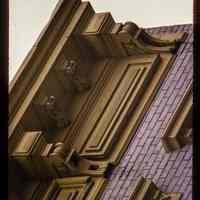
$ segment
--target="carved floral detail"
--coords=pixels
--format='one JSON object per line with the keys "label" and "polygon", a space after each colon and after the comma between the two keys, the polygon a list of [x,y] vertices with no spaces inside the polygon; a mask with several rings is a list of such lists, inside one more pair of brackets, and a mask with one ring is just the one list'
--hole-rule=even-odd
{"label": "carved floral detail", "polygon": [[82,92],[86,90],[90,89],[90,84],[89,80],[85,77],[84,77],[78,73],[77,66],[77,62],[73,60],[66,60],[64,64],[64,73],[71,82],[73,85],[75,90],[79,92]]}
{"label": "carved floral detail", "polygon": [[70,75],[71,76],[75,75],[75,74],[77,70],[77,63],[73,60],[66,60],[64,64],[64,69],[65,75]]}
{"label": "carved floral detail", "polygon": [[48,116],[56,121],[57,126],[60,127],[64,127],[69,125],[70,123],[69,119],[67,118],[66,113],[59,108],[57,104],[57,100],[55,96],[48,96],[50,97],[46,97],[46,101],[44,103],[44,107],[46,111]]}

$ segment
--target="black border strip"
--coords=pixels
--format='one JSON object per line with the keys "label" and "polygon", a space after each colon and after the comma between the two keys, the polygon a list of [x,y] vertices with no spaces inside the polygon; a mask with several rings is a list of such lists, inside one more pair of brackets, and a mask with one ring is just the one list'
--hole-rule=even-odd
{"label": "black border strip", "polygon": [[8,169],[7,160],[8,156],[8,138],[7,140],[8,132],[8,69],[9,59],[8,57],[9,53],[8,49],[9,45],[8,41],[9,31],[9,1],[7,0],[1,0],[0,3],[0,35],[1,43],[0,41],[1,46],[0,63],[0,118],[1,116],[0,123],[0,135],[1,139],[0,140],[1,145],[0,143],[1,169],[1,178],[0,195],[0,199],[7,199],[7,184],[7,177],[8,177],[6,172]]}
{"label": "black border strip", "polygon": [[194,68],[193,83],[194,81],[193,92],[194,96],[193,101],[194,114],[193,115],[193,196],[192,200],[199,200],[200,198],[200,175],[199,177],[200,169],[200,137],[200,133],[198,127],[200,116],[199,102],[200,100],[200,52],[199,48],[200,44],[199,34],[200,30],[200,8],[199,10],[200,1],[198,0],[194,0],[193,5],[193,10],[194,30],[194,43],[193,47],[194,57]]}

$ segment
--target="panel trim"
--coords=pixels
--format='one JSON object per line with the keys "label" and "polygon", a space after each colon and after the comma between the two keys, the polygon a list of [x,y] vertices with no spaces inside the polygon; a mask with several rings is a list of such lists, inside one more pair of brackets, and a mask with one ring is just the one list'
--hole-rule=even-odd
{"label": "panel trim", "polygon": [[[144,85],[148,84],[156,70],[157,66],[158,66],[160,61],[160,57],[158,55],[154,57],[149,65],[144,65],[141,62],[140,65],[132,63],[127,65],[118,80],[118,82],[114,91],[105,107],[96,122],[92,128],[92,130],[88,136],[84,145],[81,150],[81,155],[87,157],[96,158],[94,159],[101,158],[106,158],[111,150],[114,144],[118,139],[119,135],[124,134],[120,132],[122,132],[122,128],[126,122],[128,118],[128,116],[137,104],[142,93],[143,93]],[[119,101],[121,97],[116,97],[116,94],[121,95],[123,93],[119,91],[121,83],[123,85],[123,80],[127,82],[126,75],[130,75],[130,85],[128,89],[124,94],[124,96],[121,100],[123,102],[118,102],[119,106],[113,110],[107,111],[107,108],[111,109],[111,104],[116,106],[117,102],[113,103],[111,101]],[[99,144],[95,147],[93,140],[96,141],[99,134],[101,134],[102,138],[100,138]],[[100,122],[106,119],[105,123],[107,123],[107,127],[104,133],[101,133],[102,129],[105,125]],[[113,112],[113,116],[109,124],[107,121]],[[135,70],[135,78],[133,73]],[[97,129],[99,125],[101,129]],[[87,130],[83,129],[84,133]],[[134,71],[128,71],[132,69]]]}
{"label": "panel trim", "polygon": [[[69,194],[66,199],[67,200],[72,200],[70,199],[77,200],[84,200],[82,199],[93,200],[98,199],[99,194],[105,185],[105,182],[106,180],[102,178],[93,178],[86,176],[84,177],[74,177],[58,179],[53,180],[44,197],[42,200],[60,200],[56,198],[62,190],[68,190],[68,194]],[[72,197],[73,195],[73,199]]]}

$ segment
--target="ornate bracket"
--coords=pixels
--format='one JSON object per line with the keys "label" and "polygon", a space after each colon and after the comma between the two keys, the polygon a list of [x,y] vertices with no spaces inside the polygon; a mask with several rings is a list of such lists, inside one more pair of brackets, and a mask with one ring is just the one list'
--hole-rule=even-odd
{"label": "ornate bracket", "polygon": [[70,80],[75,90],[75,91],[82,92],[87,90],[90,89],[90,85],[89,80],[88,80],[84,77],[79,74],[77,68],[77,63],[73,60],[66,60],[61,71],[63,71],[65,76],[66,77]]}
{"label": "ornate bracket", "polygon": [[101,176],[107,177],[112,167],[110,163],[98,161],[93,161],[82,158],[77,152],[73,149],[68,148],[64,143],[48,144],[43,136],[42,132],[38,131],[31,132],[26,132],[21,140],[15,149],[11,157],[18,162],[21,166],[26,171],[29,176],[34,177],[38,179],[55,178],[70,176],[86,175]]}
{"label": "ornate bracket", "polygon": [[131,196],[130,200],[165,200],[180,200],[181,198],[181,194],[179,193],[165,193],[159,190],[153,182],[149,180],[142,177],[140,177],[137,183]]}
{"label": "ornate bracket", "polygon": [[170,52],[175,53],[179,46],[184,40],[187,34],[183,32],[180,36],[175,39],[162,40],[157,38],[155,38],[150,35],[143,29],[138,27],[135,23],[131,22],[127,22],[119,29],[118,33],[121,43],[128,55],[139,54],[149,53],[153,53]]}
{"label": "ornate bracket", "polygon": [[97,56],[102,57],[119,57],[137,55],[142,55],[146,54],[167,52],[171,53],[175,53],[179,46],[185,39],[187,35],[186,33],[177,33],[172,35],[166,39],[162,39],[156,38],[150,35],[143,29],[138,27],[135,23],[131,22],[127,22],[124,24],[119,23],[115,23],[110,13],[98,13],[91,19],[89,24],[82,34],[83,37],[96,54]]}

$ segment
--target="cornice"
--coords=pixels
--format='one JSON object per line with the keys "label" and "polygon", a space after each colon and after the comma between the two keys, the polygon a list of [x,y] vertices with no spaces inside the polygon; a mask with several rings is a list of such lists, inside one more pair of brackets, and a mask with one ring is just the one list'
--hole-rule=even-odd
{"label": "cornice", "polygon": [[169,40],[165,40],[157,39],[151,36],[132,22],[128,22],[124,24],[119,23],[115,23],[110,13],[95,13],[91,6],[88,2],[81,2],[77,0],[71,0],[69,1],[62,1],[56,9],[55,13],[43,31],[17,73],[10,85],[9,93],[10,99],[9,113],[11,122],[19,107],[20,102],[25,101],[25,97],[30,89],[35,86],[34,85],[35,80],[32,76],[38,76],[43,71],[41,71],[47,64],[49,69],[52,68],[56,61],[63,48],[68,48],[66,44],[70,37],[72,37],[73,42],[82,47],[83,55],[92,55],[99,57],[118,57],[149,53],[174,52],[177,47],[187,34],[183,33],[182,35],[178,34]]}

